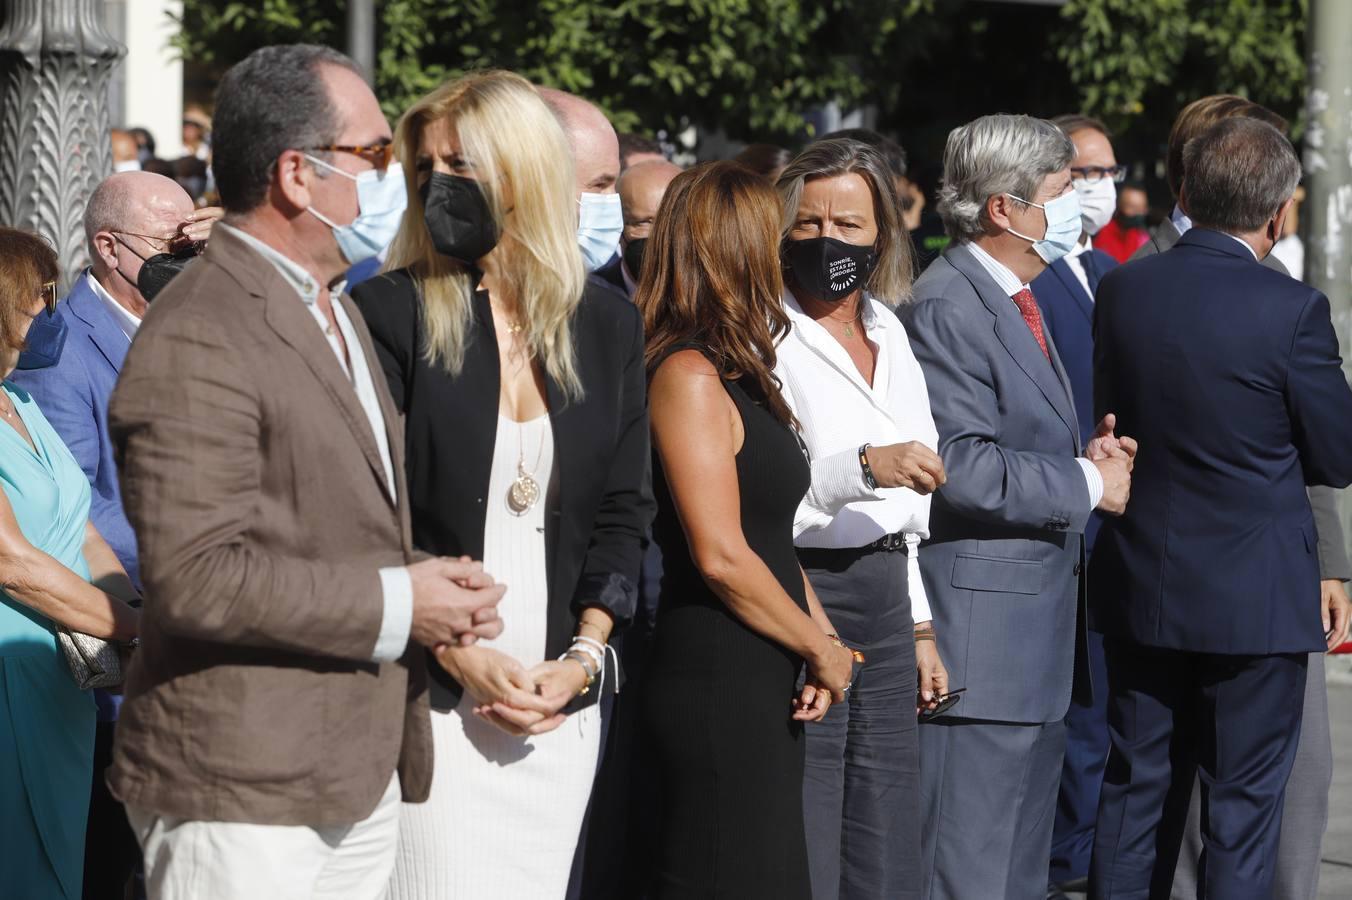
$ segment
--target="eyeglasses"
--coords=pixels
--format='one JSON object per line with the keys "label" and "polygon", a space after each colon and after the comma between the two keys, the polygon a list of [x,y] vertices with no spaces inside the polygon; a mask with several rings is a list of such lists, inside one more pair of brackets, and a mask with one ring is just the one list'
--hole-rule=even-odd
{"label": "eyeglasses", "polygon": [[39,293],[43,300],[45,309],[49,315],[55,314],[58,300],[56,281],[50,281],[43,284],[40,289]]}
{"label": "eyeglasses", "polygon": [[1076,180],[1083,180],[1090,184],[1098,183],[1104,177],[1109,177],[1114,183],[1120,183],[1125,180],[1127,173],[1127,167],[1121,164],[1110,167],[1095,166],[1077,167],[1070,167],[1072,178]]}
{"label": "eyeglasses", "polygon": [[[117,230],[114,234],[139,237],[147,242],[157,252],[176,256],[183,255],[199,255],[205,248],[207,242],[200,240],[195,240],[181,233],[166,237]],[[160,248],[157,244],[164,244],[164,249]]]}
{"label": "eyeglasses", "polygon": [[378,171],[385,171],[393,159],[395,150],[392,142],[387,141],[365,146],[349,145],[331,145],[306,148],[302,148],[304,152],[341,152],[353,154],[367,161]]}

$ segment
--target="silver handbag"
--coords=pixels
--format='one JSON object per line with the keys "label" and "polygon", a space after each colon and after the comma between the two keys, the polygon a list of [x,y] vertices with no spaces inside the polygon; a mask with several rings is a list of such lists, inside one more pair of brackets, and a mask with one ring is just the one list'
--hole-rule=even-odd
{"label": "silver handbag", "polygon": [[82,690],[112,687],[123,683],[124,677],[119,643],[58,627],[56,631],[57,640],[78,687]]}

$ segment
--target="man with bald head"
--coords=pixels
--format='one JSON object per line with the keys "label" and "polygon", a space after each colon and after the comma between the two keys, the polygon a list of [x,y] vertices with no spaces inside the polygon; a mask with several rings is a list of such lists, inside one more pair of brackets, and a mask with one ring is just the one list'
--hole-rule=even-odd
{"label": "man with bald head", "polygon": [[538,90],[564,129],[572,152],[579,203],[578,240],[588,271],[593,272],[610,262],[617,249],[623,225],[620,199],[616,191],[621,169],[618,138],[612,125],[601,110],[585,99],[554,88],[543,87]]}
{"label": "man with bald head", "polygon": [[623,229],[620,241],[620,253],[594,274],[631,299],[635,293],[640,274],[644,248],[656,214],[669,184],[682,171],[679,167],[664,160],[639,163],[625,170],[620,177],[618,187],[623,216]]}
{"label": "man with bald head", "polygon": [[[123,509],[107,425],[108,400],[150,299],[138,284],[162,286],[208,234],[220,210],[196,210],[186,192],[172,179],[139,170],[111,175],[95,189],[87,206],[84,223],[91,266],[75,282],[58,311],[65,337],[59,346],[29,348],[57,361],[48,367],[15,371],[12,380],[32,394],[85,473],[91,485],[91,520],[140,589],[136,541]],[[109,794],[102,776],[110,758],[119,698],[96,691],[99,723],[96,734],[93,790],[87,827],[85,874],[86,897],[119,897],[140,855],[121,805]],[[186,246],[176,262],[161,254],[180,244]]]}

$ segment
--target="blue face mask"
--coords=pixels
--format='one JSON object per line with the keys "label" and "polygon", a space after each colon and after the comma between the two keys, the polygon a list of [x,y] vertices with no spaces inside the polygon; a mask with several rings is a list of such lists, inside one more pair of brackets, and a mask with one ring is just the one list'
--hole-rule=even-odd
{"label": "blue face mask", "polygon": [[1032,243],[1034,251],[1049,265],[1067,255],[1078,243],[1082,230],[1080,196],[1074,189],[1044,204],[1037,204],[1010,194],[1012,198],[1043,210],[1046,218],[1046,232],[1041,240],[1020,233],[1010,228],[1009,233]]}
{"label": "blue face mask", "polygon": [[383,173],[374,169],[362,172],[355,176],[314,157],[306,155],[311,162],[356,182],[359,209],[357,217],[348,225],[338,225],[312,207],[306,210],[331,228],[343,256],[351,265],[378,255],[391,243],[397,233],[407,202],[407,194],[402,166],[393,161]]}
{"label": "blue face mask", "polygon": [[595,271],[615,256],[623,229],[623,217],[620,199],[618,193],[602,194],[585,192],[580,195],[580,211],[577,238],[588,272]]}
{"label": "blue face mask", "polygon": [[66,320],[59,310],[49,312],[44,310],[33,320],[25,339],[26,347],[20,354],[16,367],[20,370],[31,370],[47,368],[56,365],[60,358],[68,332]]}

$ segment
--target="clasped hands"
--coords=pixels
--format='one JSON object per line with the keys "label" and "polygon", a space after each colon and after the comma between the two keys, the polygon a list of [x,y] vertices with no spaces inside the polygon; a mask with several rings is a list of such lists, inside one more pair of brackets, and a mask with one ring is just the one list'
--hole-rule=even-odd
{"label": "clasped hands", "polygon": [[1137,443],[1133,438],[1115,435],[1116,416],[1109,412],[1099,423],[1093,436],[1085,447],[1084,456],[1096,466],[1102,478],[1104,490],[1097,509],[1110,515],[1119,516],[1125,512],[1130,493],[1131,475],[1137,450]]}
{"label": "clasped hands", "polygon": [[475,702],[473,712],[475,716],[514,736],[539,735],[553,730],[563,723],[567,716],[561,710],[586,686],[587,674],[581,664],[573,660],[546,660],[529,669],[506,653],[484,646],[444,646],[436,650],[437,659]]}

